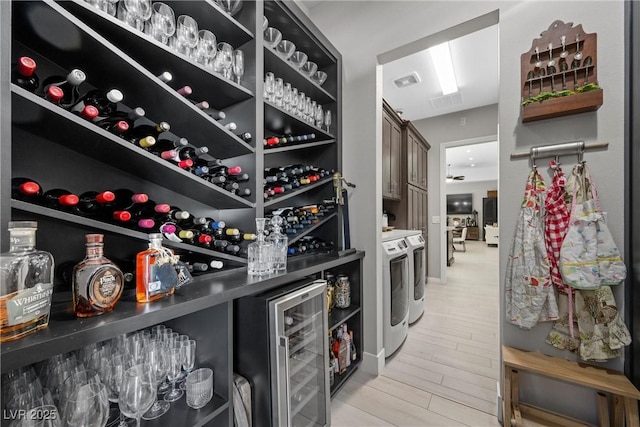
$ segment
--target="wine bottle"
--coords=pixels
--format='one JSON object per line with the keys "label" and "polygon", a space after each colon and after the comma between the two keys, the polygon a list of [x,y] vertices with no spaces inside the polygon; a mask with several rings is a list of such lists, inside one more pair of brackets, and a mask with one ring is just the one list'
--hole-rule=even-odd
{"label": "wine bottle", "polygon": [[239,188],[239,189],[232,191],[232,193],[241,197],[247,197],[251,195],[252,194],[250,189],[248,188]]}
{"label": "wine bottle", "polygon": [[151,136],[154,140],[154,145],[156,140],[159,139],[159,135],[170,130],[170,125],[166,122],[162,121],[162,122],[155,124],[141,124],[129,129],[129,131],[123,137],[133,144],[144,146],[141,141]]}
{"label": "wine bottle", "polygon": [[208,153],[209,150],[208,147],[199,147],[197,148],[188,144],[187,146],[181,147],[178,151],[178,156],[180,160],[185,160],[189,159],[194,160],[204,154]]}
{"label": "wine bottle", "polygon": [[11,196],[13,199],[26,201],[28,202],[37,203],[42,194],[42,189],[40,185],[35,181],[31,179],[27,178],[19,177],[14,177],[11,181]]}
{"label": "wine bottle", "polygon": [[71,210],[78,204],[79,200],[78,196],[68,191],[63,189],[55,188],[56,189],[51,189],[42,194],[41,203],[45,206],[50,207],[56,209],[67,210]]}
{"label": "wine bottle", "polygon": [[33,93],[37,90],[40,84],[39,77],[35,72],[37,65],[35,61],[31,58],[26,56],[23,56],[18,58],[17,64],[14,65],[11,76],[11,82]]}
{"label": "wine bottle", "polygon": [[44,97],[46,99],[50,102],[56,105],[59,105],[60,101],[64,98],[64,93],[62,89],[56,86],[51,86],[47,88],[45,92]]}
{"label": "wine bottle", "polygon": [[239,184],[236,182],[234,182],[230,181],[232,182],[227,182],[221,187],[228,191],[233,191],[239,189]]}
{"label": "wine bottle", "polygon": [[[187,160],[183,160],[177,161],[176,165],[180,168],[183,169],[188,170],[192,167],[193,167],[194,162],[190,159],[185,159]],[[171,159],[175,161],[176,158]]]}
{"label": "wine bottle", "polygon": [[110,191],[96,192],[98,191],[89,191],[82,193],[79,197],[79,201],[77,205],[77,208],[80,214],[90,216],[95,216],[99,214],[101,210],[111,206],[111,204],[115,199],[115,194]]}
{"label": "wine bottle", "polygon": [[167,83],[171,81],[173,77],[171,73],[167,71],[166,71],[157,76],[157,77],[159,80],[165,83]]}
{"label": "wine bottle", "polygon": [[212,167],[210,170],[210,174],[216,176],[223,176],[238,175],[242,173],[242,168],[239,166],[227,166],[221,165],[216,167]]}
{"label": "wine bottle", "polygon": [[99,113],[97,109],[93,106],[88,105],[83,108],[79,113],[75,112],[79,115],[87,120],[92,121],[96,117],[97,117]]}
{"label": "wine bottle", "polygon": [[97,122],[118,113],[118,106],[117,104],[123,100],[123,93],[116,89],[112,89],[107,92],[95,89],[88,92],[78,100],[76,104],[70,108],[73,111],[81,111],[87,105],[91,105],[97,108],[100,114],[93,120]]}
{"label": "wine bottle", "polygon": [[198,108],[204,110],[209,109],[210,107],[209,103],[206,101],[195,101],[189,97],[193,92],[192,88],[189,86],[184,86],[176,90],[177,92],[188,100]]}
{"label": "wine bottle", "polygon": [[155,219],[161,222],[177,222],[188,219],[190,217],[190,213],[188,211],[184,211],[177,207],[171,206],[169,211],[165,213],[158,214]]}
{"label": "wine bottle", "polygon": [[121,121],[125,122],[127,125],[127,129],[133,128],[136,121],[141,118],[145,116],[146,113],[144,109],[140,107],[136,107],[127,112],[122,111],[118,110],[113,112],[111,116],[107,117],[98,118],[94,123],[104,129],[108,129],[115,124]]}
{"label": "wine bottle", "polygon": [[115,198],[113,202],[113,206],[115,210],[125,210],[131,212],[134,208],[138,208],[141,204],[146,203],[149,199],[148,195],[143,193],[135,193],[128,189],[118,189],[113,191]]}
{"label": "wine bottle", "polygon": [[187,138],[173,138],[165,134],[156,138],[156,143],[148,150],[154,154],[158,154],[170,150],[178,150],[182,148],[187,146],[188,142]]}
{"label": "wine bottle", "polygon": [[237,125],[233,122],[231,122],[224,125],[224,128],[230,131],[235,131],[237,129]]}
{"label": "wine bottle", "polygon": [[202,109],[203,112],[211,117],[215,120],[222,120],[226,118],[226,114],[222,111],[211,108]]}
{"label": "wine bottle", "polygon": [[237,134],[237,135],[240,139],[246,142],[252,142],[252,134],[249,132],[243,132],[245,133]]}
{"label": "wine bottle", "polygon": [[197,166],[206,166],[210,168],[223,165],[222,164],[222,160],[214,157],[208,154],[202,154],[198,156],[198,157],[194,159],[194,164]]}
{"label": "wine bottle", "polygon": [[250,178],[249,174],[245,173],[241,173],[243,174],[234,174],[228,175],[228,179],[229,181],[238,182],[245,182],[249,180]]}
{"label": "wine bottle", "polygon": [[142,219],[149,218],[156,219],[160,220],[164,214],[168,213],[171,209],[170,205],[163,203],[158,204],[152,200],[147,200],[146,202],[138,204],[131,210],[131,214],[133,219]]}
{"label": "wine bottle", "polygon": [[56,75],[50,76],[43,80],[42,85],[42,93],[44,94],[48,88],[54,86],[58,87],[63,90],[64,96],[59,102],[62,107],[68,109],[75,105],[80,100],[81,96],[79,90],[79,86],[86,80],[86,76],[84,72],[78,69],[74,69],[65,76],[60,76]]}

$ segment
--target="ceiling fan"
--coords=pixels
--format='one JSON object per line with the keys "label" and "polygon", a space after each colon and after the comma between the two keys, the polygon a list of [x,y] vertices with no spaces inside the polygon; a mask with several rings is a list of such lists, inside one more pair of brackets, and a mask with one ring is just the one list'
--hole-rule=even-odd
{"label": "ceiling fan", "polygon": [[446,180],[451,181],[456,180],[460,181],[465,179],[465,176],[461,175],[457,176],[452,175],[451,170],[451,164],[448,164],[448,171],[446,176]]}

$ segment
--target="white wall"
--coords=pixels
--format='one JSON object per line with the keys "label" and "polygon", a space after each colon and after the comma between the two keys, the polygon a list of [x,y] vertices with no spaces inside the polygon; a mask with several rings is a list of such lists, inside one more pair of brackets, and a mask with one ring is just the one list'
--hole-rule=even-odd
{"label": "white wall", "polygon": [[[499,121],[500,169],[499,204],[501,228],[500,249],[501,288],[512,233],[517,217],[528,168],[526,160],[510,161],[509,156],[512,152],[526,151],[532,146],[583,139],[588,142],[609,141],[607,152],[585,154],[599,188],[602,205],[608,212],[611,231],[620,248],[624,248],[623,224],[624,182],[623,160],[624,74],[624,16],[622,0],[610,1],[534,2],[487,1],[480,2],[376,1],[326,1],[311,10],[311,18],[343,55],[343,103],[344,172],[347,177],[356,176],[357,189],[351,192],[352,218],[359,218],[352,223],[353,245],[368,252],[365,261],[364,337],[367,359],[375,358],[382,348],[381,327],[380,272],[381,184],[381,87],[379,83],[376,56],[497,9],[500,13],[500,74]],[[556,19],[582,24],[586,32],[598,32],[599,82],[604,89],[604,105],[596,112],[524,124],[519,119],[520,55],[529,49],[532,41]],[[544,379],[522,377],[521,386],[523,400],[594,423],[596,419],[593,393]],[[557,352],[543,341],[550,325],[542,325],[531,331],[523,331],[509,325],[502,319],[502,343],[573,359],[571,354]],[[439,164],[430,166],[429,179],[441,174]],[[621,371],[624,361],[617,360],[606,365]],[[622,305],[623,288],[616,288],[617,301]],[[362,367],[375,373],[375,367],[369,362]],[[574,159],[562,159],[568,164]]]}

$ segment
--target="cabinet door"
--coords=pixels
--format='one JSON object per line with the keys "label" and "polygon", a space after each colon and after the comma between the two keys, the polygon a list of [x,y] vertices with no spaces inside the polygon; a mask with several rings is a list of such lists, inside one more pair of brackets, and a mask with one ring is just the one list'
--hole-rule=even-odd
{"label": "cabinet door", "polygon": [[391,147],[392,121],[386,113],[383,113],[383,124],[382,147],[382,193],[384,198],[391,198],[393,197],[391,189]]}
{"label": "cabinet door", "polygon": [[428,181],[427,179],[428,165],[428,149],[423,144],[417,143],[417,169],[417,181],[416,185],[423,189],[427,189],[427,185]]}
{"label": "cabinet door", "polygon": [[419,157],[419,145],[411,131],[409,132],[407,134],[407,182],[412,185],[418,185]]}
{"label": "cabinet door", "polygon": [[391,197],[395,199],[400,199],[402,195],[401,180],[402,155],[401,132],[400,126],[396,122],[391,122],[390,154],[390,177]]}

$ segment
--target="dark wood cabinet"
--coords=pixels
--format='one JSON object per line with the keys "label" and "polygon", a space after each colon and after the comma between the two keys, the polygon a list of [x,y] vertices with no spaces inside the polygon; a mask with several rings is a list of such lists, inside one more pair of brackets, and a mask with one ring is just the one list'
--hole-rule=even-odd
{"label": "dark wood cabinet", "polygon": [[429,144],[410,121],[405,121],[402,126],[404,155],[403,156],[406,160],[406,177],[407,183],[423,189],[427,189],[427,156]]}
{"label": "dark wood cabinet", "polygon": [[382,140],[383,152],[382,189],[383,197],[385,198],[398,200],[402,198],[401,176],[402,166],[402,123],[401,119],[393,109],[384,101],[383,110],[383,135]]}
{"label": "dark wood cabinet", "polygon": [[466,240],[479,240],[479,227],[475,226],[468,226],[467,229],[467,233]]}

